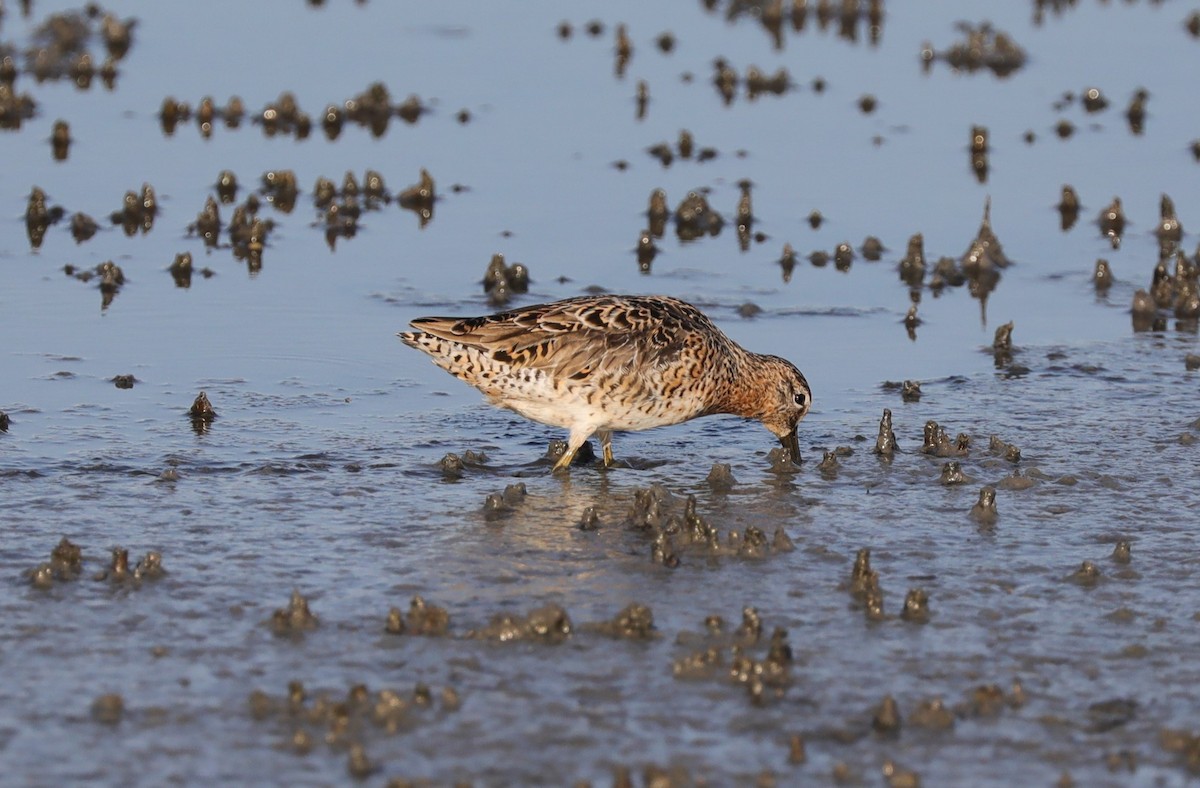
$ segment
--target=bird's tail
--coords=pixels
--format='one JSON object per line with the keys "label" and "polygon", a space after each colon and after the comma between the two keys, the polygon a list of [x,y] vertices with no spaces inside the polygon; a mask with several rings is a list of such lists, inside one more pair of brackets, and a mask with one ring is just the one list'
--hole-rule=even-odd
{"label": "bird's tail", "polygon": [[398,332],[397,336],[405,344],[411,347],[428,352],[427,346],[423,345],[421,341],[422,337],[428,337],[429,335],[416,331]]}

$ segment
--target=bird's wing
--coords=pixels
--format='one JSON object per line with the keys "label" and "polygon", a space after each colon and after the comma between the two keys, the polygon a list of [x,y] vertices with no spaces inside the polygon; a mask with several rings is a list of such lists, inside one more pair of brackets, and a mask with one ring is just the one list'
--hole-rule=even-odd
{"label": "bird's wing", "polygon": [[587,296],[475,318],[426,317],[411,321],[414,328],[451,341],[478,348],[496,360],[520,368],[542,369],[556,376],[582,378],[599,371],[640,368],[668,363],[704,335],[722,336],[704,315],[685,302],[663,297]]}

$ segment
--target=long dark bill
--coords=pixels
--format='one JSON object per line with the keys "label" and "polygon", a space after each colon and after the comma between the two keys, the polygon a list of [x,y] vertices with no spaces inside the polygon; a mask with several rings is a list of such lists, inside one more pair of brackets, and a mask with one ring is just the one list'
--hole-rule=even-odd
{"label": "long dark bill", "polygon": [[784,436],[780,437],[780,443],[789,453],[793,462],[797,465],[801,465],[801,457],[796,427],[791,432]]}

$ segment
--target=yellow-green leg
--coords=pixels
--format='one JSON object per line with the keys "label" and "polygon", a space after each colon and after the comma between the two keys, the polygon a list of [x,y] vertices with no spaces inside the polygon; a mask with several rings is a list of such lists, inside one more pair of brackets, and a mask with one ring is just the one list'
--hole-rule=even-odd
{"label": "yellow-green leg", "polygon": [[568,438],[568,448],[552,468],[554,473],[568,470],[579,449],[583,446],[587,439],[592,433],[592,428],[579,428],[572,429]]}
{"label": "yellow-green leg", "polygon": [[556,473],[560,471],[567,471],[576,453],[576,449],[569,447],[555,464],[552,470],[552,472]]}
{"label": "yellow-green leg", "polygon": [[602,443],[603,464],[605,468],[614,466],[614,460],[611,443],[612,437],[611,431],[605,430],[596,433]]}

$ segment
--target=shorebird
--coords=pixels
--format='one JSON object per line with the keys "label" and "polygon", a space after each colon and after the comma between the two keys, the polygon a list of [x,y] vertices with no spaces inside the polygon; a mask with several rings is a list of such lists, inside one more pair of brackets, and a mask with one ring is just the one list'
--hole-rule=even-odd
{"label": "shorebird", "polygon": [[435,364],[480,390],[491,403],[514,411],[531,420],[569,430],[568,447],[553,469],[566,470],[585,441],[594,433],[602,441],[604,466],[612,466],[611,433],[677,424],[703,415],[730,414],[759,421],[779,439],[795,464],[801,461],[796,428],[811,406],[811,390],[803,374],[785,358],[748,352],[730,339],[694,306],[672,297],[600,295],[573,298],[479,317],[422,317],[410,322],[414,330],[397,334],[404,343],[428,354]]}

